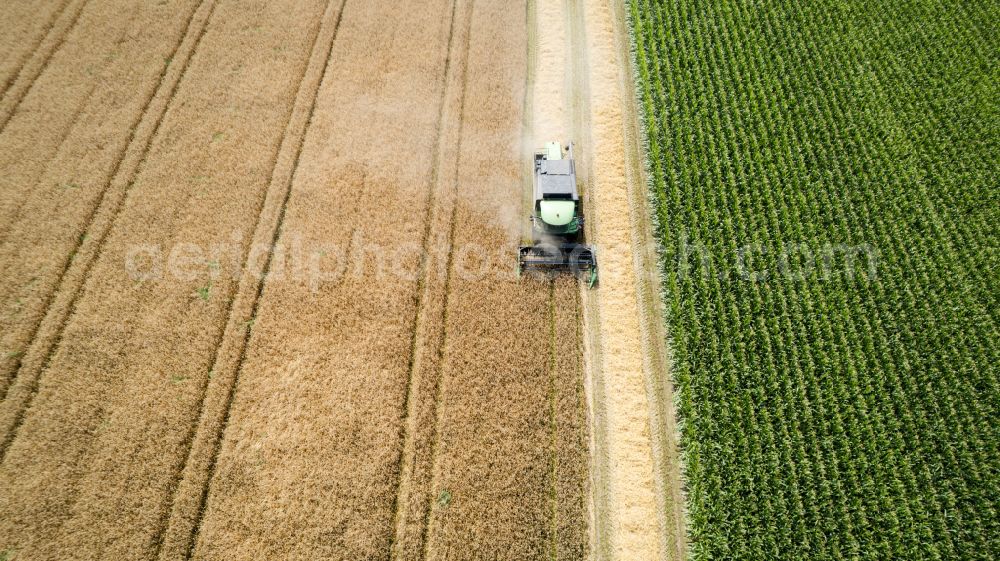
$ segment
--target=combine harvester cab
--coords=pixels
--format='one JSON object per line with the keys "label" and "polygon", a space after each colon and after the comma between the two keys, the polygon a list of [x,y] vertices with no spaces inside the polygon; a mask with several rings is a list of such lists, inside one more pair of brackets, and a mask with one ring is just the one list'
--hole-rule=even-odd
{"label": "combine harvester cab", "polygon": [[599,278],[594,247],[581,243],[584,236],[584,220],[582,204],[578,193],[572,143],[566,147],[566,158],[559,142],[547,142],[544,151],[534,154],[533,212],[531,216],[532,245],[519,246],[519,273],[537,271],[566,272],[585,279],[592,288]]}

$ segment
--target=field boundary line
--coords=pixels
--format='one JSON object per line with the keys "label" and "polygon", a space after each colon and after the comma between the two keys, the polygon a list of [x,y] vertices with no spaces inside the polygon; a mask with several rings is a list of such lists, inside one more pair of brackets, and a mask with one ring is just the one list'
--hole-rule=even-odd
{"label": "field boundary line", "polygon": [[[607,5],[593,1],[573,9],[583,11],[572,34],[587,57],[584,75],[575,77],[574,86],[582,88],[589,110],[579,117],[581,126],[592,136],[584,151],[595,196],[588,197],[596,243],[605,243],[629,254],[604,256],[603,290],[596,294],[584,293],[586,330],[589,390],[588,401],[591,406],[592,484],[594,559],[682,559],[684,547],[682,502],[666,499],[681,492],[672,411],[665,401],[672,394],[667,375],[669,365],[664,328],[658,322],[659,298],[656,255],[653,249],[639,140],[634,88],[630,86],[630,49],[621,1]],[[656,520],[655,529],[636,530],[644,517]]]}
{"label": "field boundary line", "polygon": [[[445,47],[445,61],[441,84],[442,90],[437,115],[437,125],[434,144],[431,151],[434,160],[427,183],[428,191],[425,203],[424,229],[422,243],[422,257],[420,262],[416,309],[414,314],[407,375],[407,387],[403,405],[404,415],[399,437],[400,451],[397,463],[399,472],[392,507],[393,529],[390,537],[389,550],[390,559],[397,559],[406,555],[400,551],[402,541],[400,537],[406,533],[408,507],[413,491],[413,472],[415,468],[415,448],[414,435],[419,417],[420,392],[419,387],[423,377],[423,350],[428,339],[426,317],[430,312],[427,308],[433,292],[440,288],[433,271],[429,271],[427,263],[432,244],[440,200],[439,191],[444,188],[440,172],[447,148],[443,140],[446,127],[445,119],[448,107],[454,69],[453,64],[456,15],[459,8],[459,0],[452,0],[447,41]],[[462,86],[466,78],[464,68],[460,68]],[[438,356],[441,351],[440,347],[435,350]]]}
{"label": "field boundary line", "polygon": [[[530,143],[534,138],[534,93],[538,54],[537,9],[536,0],[526,0],[525,6],[526,38],[526,67],[525,72],[524,95],[522,106],[522,128],[521,133],[523,169],[523,180],[520,216],[528,216],[533,204],[533,148]],[[532,235],[530,222],[526,221],[523,225],[521,234],[523,239],[527,240]]]}
{"label": "field boundary line", "polygon": [[[89,0],[79,0],[79,4],[68,22],[60,27],[60,21],[68,10],[70,3],[66,3],[48,27],[47,31],[21,65],[17,72],[10,77],[4,87],[2,97],[0,97],[0,133],[4,130],[30,89],[48,66],[54,54],[61,48],[69,34],[76,25]],[[22,78],[26,71],[32,76]],[[39,61],[36,65],[32,65],[34,61]],[[34,70],[31,66],[38,66]]]}
{"label": "field boundary line", "polygon": [[133,128],[125,150],[117,161],[106,185],[84,228],[84,234],[96,230],[96,235],[80,235],[76,249],[69,256],[46,306],[46,310],[33,335],[27,351],[14,374],[4,400],[0,405],[0,463],[6,458],[6,453],[12,443],[37,392],[43,372],[48,367],[55,352],[62,343],[63,335],[94,265],[100,257],[103,246],[124,204],[127,194],[147,156],[157,132],[207,28],[215,6],[214,0],[202,0],[189,18],[186,29],[174,50],[174,58],[180,52],[184,62],[179,65],[165,65],[158,84],[143,109],[137,126]]}
{"label": "field boundary line", "polygon": [[632,57],[631,35],[624,0],[613,0],[610,6],[612,25],[618,65],[619,91],[622,96],[626,179],[630,208],[638,304],[643,340],[648,399],[650,406],[650,429],[653,440],[653,459],[655,463],[658,507],[664,534],[662,543],[664,559],[684,560],[686,550],[685,505],[679,448],[679,431],[673,403],[673,386],[670,380],[671,362],[659,271],[659,243],[654,234],[653,213],[648,194],[651,185],[645,163],[645,155],[637,94],[638,80]]}
{"label": "field boundary line", "polygon": [[252,248],[260,243],[270,248],[261,275],[246,270],[230,295],[226,326],[217,344],[211,371],[204,384],[196,421],[185,441],[186,452],[163,510],[161,525],[154,539],[155,558],[160,559],[186,559],[192,556],[201,530],[211,485],[246,355],[251,329],[273,260],[273,249],[281,233],[293,182],[297,171],[307,132],[312,122],[317,99],[327,71],[347,0],[328,0],[321,22],[317,27],[312,46],[272,164],[271,179],[256,219],[252,241],[247,247],[243,260],[245,264]]}

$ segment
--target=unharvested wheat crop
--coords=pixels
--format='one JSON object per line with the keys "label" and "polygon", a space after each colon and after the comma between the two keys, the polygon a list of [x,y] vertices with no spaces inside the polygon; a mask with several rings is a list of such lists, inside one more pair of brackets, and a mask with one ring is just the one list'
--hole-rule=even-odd
{"label": "unharvested wheat crop", "polygon": [[[0,18],[0,409],[0,559],[337,559],[578,558],[586,548],[587,447],[576,283],[517,281],[514,272],[522,178],[521,145],[527,64],[525,7],[485,1],[227,0],[71,0],[29,3],[18,0]],[[479,254],[490,256],[480,275],[466,275]]]}

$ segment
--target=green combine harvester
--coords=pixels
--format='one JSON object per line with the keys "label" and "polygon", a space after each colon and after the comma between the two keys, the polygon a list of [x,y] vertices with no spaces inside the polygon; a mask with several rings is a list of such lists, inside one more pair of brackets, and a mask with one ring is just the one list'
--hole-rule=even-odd
{"label": "green combine harvester", "polygon": [[534,165],[533,212],[531,216],[532,245],[519,246],[519,273],[537,271],[566,272],[586,280],[591,288],[599,278],[595,251],[593,247],[582,243],[584,235],[584,221],[582,205],[578,194],[572,143],[564,149],[558,142],[547,142],[544,151],[534,154]]}

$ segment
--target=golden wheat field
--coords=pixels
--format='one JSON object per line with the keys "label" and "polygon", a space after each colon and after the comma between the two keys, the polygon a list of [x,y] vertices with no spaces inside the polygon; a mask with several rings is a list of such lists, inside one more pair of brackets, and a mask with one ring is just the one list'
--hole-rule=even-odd
{"label": "golden wheat field", "polygon": [[[602,2],[543,3],[470,0],[11,0],[0,22],[0,559],[67,559],[633,559],[674,558],[682,530],[664,487],[675,489],[670,436],[647,430],[659,407],[641,380],[657,366],[644,325],[656,322],[641,274],[638,179],[629,175],[629,106],[620,15]],[[515,257],[527,214],[530,154],[547,140],[576,141],[592,237],[620,250],[602,265],[602,288],[589,292],[571,278],[517,278]]]}

